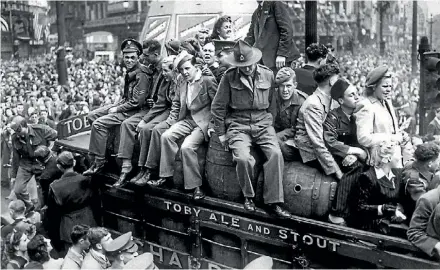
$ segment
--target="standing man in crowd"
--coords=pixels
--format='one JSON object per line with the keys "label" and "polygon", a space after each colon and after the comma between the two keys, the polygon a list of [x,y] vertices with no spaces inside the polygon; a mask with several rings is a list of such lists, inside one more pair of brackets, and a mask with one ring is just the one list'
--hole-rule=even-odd
{"label": "standing man in crowd", "polygon": [[52,182],[58,179],[62,176],[62,172],[57,166],[56,157],[50,150],[47,146],[41,144],[35,151],[35,157],[38,163],[44,168],[41,174],[38,176],[36,178],[40,186],[43,199],[43,201],[39,203],[42,207],[47,205],[47,201],[48,197],[49,187]]}
{"label": "standing man in crowd", "polygon": [[124,81],[124,93],[122,101],[117,103],[100,108],[89,113],[88,118],[92,125],[89,149],[89,154],[92,160],[94,159],[92,166],[83,174],[86,176],[96,174],[102,171],[105,164],[106,144],[110,128],[119,125],[125,120],[136,114],[146,105],[145,103],[149,86],[148,70],[139,63],[139,57],[142,53],[142,47],[140,43],[133,39],[127,39],[122,42],[121,49],[123,53],[123,59],[127,69]]}
{"label": "standing man in crowd", "polygon": [[290,66],[292,61],[299,58],[300,54],[294,41],[294,34],[293,25],[290,17],[288,11],[289,8],[285,2],[286,1],[269,1],[257,0],[258,7],[253,13],[249,30],[245,40],[249,44],[261,50],[262,54],[262,64],[270,68],[275,73],[279,69],[285,66]]}
{"label": "standing man in crowd", "polygon": [[222,79],[212,105],[212,112],[216,132],[222,145],[232,150],[233,160],[237,163],[236,168],[237,176],[245,199],[244,208],[249,211],[255,211],[255,206],[253,200],[255,196],[252,180],[255,176],[252,174],[255,160],[250,154],[250,148],[253,143],[257,144],[265,154],[267,160],[264,166],[264,202],[270,205],[274,212],[280,217],[287,218],[291,215],[279,205],[284,202],[283,185],[283,174],[284,162],[273,124],[273,114],[275,105],[274,76],[272,71],[266,67],[258,64],[262,55],[260,50],[252,47],[244,41],[239,40],[235,45],[232,53],[227,58],[231,65],[236,67],[228,70]]}
{"label": "standing man in crowd", "polygon": [[61,269],[73,269],[78,270],[80,269],[87,251],[89,250],[90,246],[90,242],[88,238],[88,234],[90,227],[86,225],[75,225],[72,230],[70,237],[72,242],[72,246],[69,249],[64,259]]}
{"label": "standing man in crowd", "polygon": [[21,199],[25,203],[27,212],[29,212],[35,208],[35,204],[31,202],[29,193],[27,189],[27,185],[36,171],[40,167],[35,158],[35,151],[38,146],[43,145],[49,146],[57,137],[57,132],[48,126],[36,124],[31,126],[26,123],[26,119],[21,116],[16,116],[11,123],[11,129],[15,132],[12,136],[13,155],[12,164],[11,182],[15,182],[14,191],[18,199]]}
{"label": "standing man in crowd", "polygon": [[9,203],[8,207],[9,213],[12,219],[14,220],[13,223],[6,225],[5,226],[1,228],[1,238],[4,239],[12,232],[17,224],[25,219],[25,214],[26,208],[24,202],[20,200],[14,200]]}
{"label": "standing man in crowd", "polygon": [[112,265],[106,255],[106,253],[103,247],[109,242],[113,240],[111,235],[109,231],[102,227],[94,227],[89,229],[88,238],[90,243],[90,247],[89,251],[84,258],[81,268],[85,270],[92,269],[106,269]]}
{"label": "standing man in crowd", "polygon": [[106,253],[106,255],[109,259],[111,266],[109,269],[123,269],[126,264],[134,258],[138,256],[138,245],[133,241],[132,236],[132,232],[128,232],[123,234],[115,239],[104,244],[103,247]]}

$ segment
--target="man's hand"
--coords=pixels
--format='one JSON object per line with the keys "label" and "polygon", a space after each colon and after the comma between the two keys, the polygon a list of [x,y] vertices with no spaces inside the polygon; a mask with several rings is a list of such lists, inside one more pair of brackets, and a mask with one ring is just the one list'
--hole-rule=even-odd
{"label": "man's hand", "polygon": [[154,104],[154,100],[152,99],[147,99],[146,102],[148,107],[151,108],[152,108]]}
{"label": "man's hand", "polygon": [[357,161],[357,156],[353,155],[355,154],[351,154],[349,155],[348,155],[343,159],[342,164],[343,166],[348,167],[346,166],[351,166],[353,164]]}
{"label": "man's hand", "polygon": [[392,222],[399,223],[400,223],[405,220],[406,220],[406,216],[398,209],[396,209],[395,214],[394,218],[393,216],[392,218]]}
{"label": "man's hand", "polygon": [[208,137],[210,137],[211,138],[213,133],[216,131],[212,128],[209,128],[207,131]]}
{"label": "man's hand", "polygon": [[279,69],[285,66],[286,62],[286,57],[282,56],[277,56],[276,59],[276,67]]}
{"label": "man's hand", "polygon": [[229,148],[226,142],[226,135],[223,135],[219,136],[219,138],[220,142],[225,149],[225,151],[229,151]]}
{"label": "man's hand", "polygon": [[117,111],[116,107],[113,107],[109,109],[108,112],[109,113],[116,113]]}
{"label": "man's hand", "polygon": [[143,119],[142,119],[136,127],[136,132],[140,132],[140,128],[143,126],[147,124]]}

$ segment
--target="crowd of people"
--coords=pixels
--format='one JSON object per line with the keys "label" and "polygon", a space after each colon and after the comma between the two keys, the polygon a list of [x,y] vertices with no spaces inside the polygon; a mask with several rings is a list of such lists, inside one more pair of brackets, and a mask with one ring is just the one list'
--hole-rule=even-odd
{"label": "crowd of people", "polygon": [[[96,188],[90,177],[106,169],[106,142],[111,128],[120,127],[120,142],[117,156],[122,160],[121,174],[113,187],[120,187],[130,183],[140,186],[160,186],[173,179],[176,152],[181,151],[185,189],[192,191],[194,200],[202,200],[205,196],[197,149],[204,142],[215,139],[232,155],[236,165],[236,176],[244,196],[244,210],[255,211],[253,183],[255,160],[249,151],[252,145],[260,147],[266,158],[264,169],[264,202],[273,213],[281,218],[290,218],[291,214],[284,208],[283,185],[284,162],[301,162],[338,180],[337,195],[329,216],[329,222],[388,234],[390,224],[409,224],[408,239],[429,255],[440,257],[440,237],[438,233],[440,178],[438,174],[440,149],[435,141],[440,134],[440,111],[430,125],[431,136],[417,137],[416,120],[419,83],[417,78],[411,76],[409,52],[399,51],[380,56],[372,47],[357,54],[333,52],[330,46],[317,43],[309,45],[302,55],[296,47],[283,2],[259,1],[259,6],[253,16],[248,35],[244,40],[232,40],[230,16],[222,16],[211,31],[202,30],[194,37],[184,41],[170,40],[162,44],[156,40],[137,41],[130,38],[121,43],[122,62],[113,63],[72,59],[68,64],[68,85],[58,85],[54,56],[49,55],[26,61],[2,61],[2,165],[9,173],[2,176],[2,182],[13,190],[9,210],[14,222],[2,228],[2,261],[7,269],[21,269],[25,267],[51,269],[129,267],[130,263],[152,262],[137,268],[154,267],[151,254],[143,254],[150,259],[136,260],[137,246],[128,232],[113,240],[105,228],[98,227],[93,209]],[[65,151],[57,156],[49,150],[56,137],[56,123],[78,114],[87,114],[91,125],[89,155],[93,165],[81,175],[74,171],[76,160],[72,153]],[[140,144],[139,168],[133,168],[132,161],[136,139]],[[38,181],[43,195],[39,198],[29,192],[31,181]],[[276,20],[267,20],[263,30],[259,24],[262,16],[273,16]],[[48,239],[52,241],[57,252],[55,257]],[[133,179],[128,178],[133,169],[138,171]],[[162,45],[166,51],[166,58],[161,55]]]}

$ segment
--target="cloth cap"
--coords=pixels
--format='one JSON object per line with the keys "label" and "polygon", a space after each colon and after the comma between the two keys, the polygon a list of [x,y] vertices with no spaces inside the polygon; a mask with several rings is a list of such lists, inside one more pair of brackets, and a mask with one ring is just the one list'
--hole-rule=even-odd
{"label": "cloth cap", "polygon": [[258,258],[247,264],[244,269],[272,269],[273,264],[273,260],[271,257],[267,256],[262,256]]}
{"label": "cloth cap", "polygon": [[64,168],[68,168],[73,167],[74,163],[74,157],[72,153],[68,151],[64,151],[59,155],[58,156],[56,161],[57,163],[58,164]]}
{"label": "cloth cap", "polygon": [[126,252],[133,253],[137,251],[138,247],[136,243],[132,240],[132,232],[128,232],[128,233],[123,234],[113,240],[108,242],[103,245],[103,249],[107,252]]}
{"label": "cloth cap", "polygon": [[125,265],[124,265],[123,269],[158,269],[156,265],[154,263],[153,255],[150,253],[144,253],[136,257],[131,260]]}
{"label": "cloth cap", "polygon": [[34,157],[38,160],[43,161],[47,159],[50,155],[51,153],[50,149],[47,146],[43,145],[39,145],[34,152]]}
{"label": "cloth cap", "polygon": [[18,212],[21,213],[25,211],[26,207],[23,201],[16,199],[18,200],[11,201],[8,208],[14,211],[14,212]]}
{"label": "cloth cap", "polygon": [[293,78],[294,82],[296,82],[296,76],[295,72],[292,68],[288,67],[282,67],[277,73],[275,79],[275,83],[279,85],[280,84],[285,82]]}
{"label": "cloth cap", "polygon": [[121,45],[121,51],[124,53],[135,52],[139,55],[142,54],[142,46],[139,42],[134,39],[127,39],[123,41]]}
{"label": "cloth cap", "polygon": [[339,78],[331,88],[331,90],[330,94],[333,99],[336,100],[342,97],[343,97],[344,93],[346,90],[350,85],[345,79],[341,78]]}
{"label": "cloth cap", "polygon": [[236,42],[233,48],[233,53],[228,55],[225,59],[226,60],[224,61],[233,66],[240,67],[250,66],[259,62],[262,56],[262,52],[257,48],[253,47],[246,42],[242,40],[238,40],[240,41]]}
{"label": "cloth cap", "polygon": [[183,51],[179,53],[174,61],[174,66],[178,69],[187,61],[191,59],[192,59],[193,55],[189,54],[187,51],[183,50]]}
{"label": "cloth cap", "polygon": [[16,133],[20,131],[21,129],[22,128],[26,126],[26,119],[24,117],[20,116],[15,116],[11,122],[10,124],[10,128]]}
{"label": "cloth cap", "polygon": [[164,44],[169,54],[174,55],[178,55],[180,51],[181,47],[181,42],[178,40],[170,40]]}
{"label": "cloth cap", "polygon": [[374,69],[367,74],[365,85],[368,87],[370,87],[374,86],[385,76],[388,71],[388,66],[384,65]]}
{"label": "cloth cap", "polygon": [[236,42],[235,41],[217,40],[213,40],[214,45],[215,49],[215,55],[217,55],[222,52],[224,52],[228,53],[232,51],[234,46]]}

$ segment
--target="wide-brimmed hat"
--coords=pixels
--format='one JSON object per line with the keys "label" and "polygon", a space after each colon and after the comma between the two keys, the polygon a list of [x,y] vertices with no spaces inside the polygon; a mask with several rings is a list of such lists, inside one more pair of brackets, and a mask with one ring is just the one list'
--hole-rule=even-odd
{"label": "wide-brimmed hat", "polygon": [[260,60],[262,56],[262,52],[257,48],[250,46],[247,42],[240,40],[238,41],[237,41],[232,50],[233,53],[229,55],[225,58],[225,62],[233,66],[241,67],[248,66],[252,65],[260,61]]}

